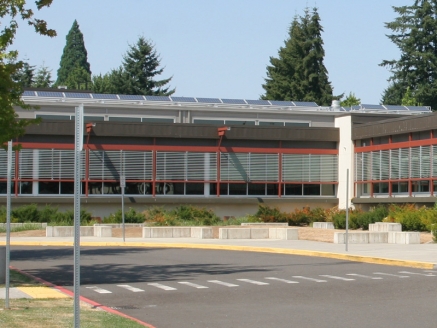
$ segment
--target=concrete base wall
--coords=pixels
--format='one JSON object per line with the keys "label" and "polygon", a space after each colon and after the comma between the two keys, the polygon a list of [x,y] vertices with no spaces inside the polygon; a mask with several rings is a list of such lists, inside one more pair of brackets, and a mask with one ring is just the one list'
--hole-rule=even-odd
{"label": "concrete base wall", "polygon": [[209,227],[191,227],[191,238],[206,239],[212,239],[213,237],[213,229]]}
{"label": "concrete base wall", "polygon": [[288,226],[288,223],[241,223],[241,226]]}
{"label": "concrete base wall", "polygon": [[108,226],[94,226],[94,236],[97,237],[112,237],[112,227]]}
{"label": "concrete base wall", "polygon": [[251,237],[251,229],[249,228],[219,228],[219,239],[250,239]]}
{"label": "concrete base wall", "polygon": [[[365,232],[349,232],[348,235],[348,243],[351,244],[368,244],[369,242],[369,233]],[[339,244],[345,244],[346,242],[346,233],[344,232],[338,232],[334,233],[334,243]]]}
{"label": "concrete base wall", "polygon": [[398,231],[398,232],[402,231],[402,225],[399,223],[392,223],[380,222],[376,222],[378,223],[370,224],[369,225],[369,231],[372,232],[383,232]]}
{"label": "concrete base wall", "polygon": [[5,284],[6,280],[6,247],[0,247],[0,284]]}
{"label": "concrete base wall", "polygon": [[332,222],[313,222],[312,228],[322,229],[335,229],[334,227],[334,223]]}
{"label": "concrete base wall", "polygon": [[[74,237],[74,226],[49,226],[47,227],[46,228],[46,237]],[[80,229],[80,236],[94,236],[94,227],[90,226],[81,226]]]}
{"label": "concrete base wall", "polygon": [[420,232],[389,232],[388,235],[388,243],[397,244],[420,244]]}
{"label": "concrete base wall", "polygon": [[[47,227],[47,223],[43,223],[34,222],[30,223],[10,223],[10,225],[11,229],[16,228],[22,227],[25,226],[29,226],[29,225],[42,228],[42,229]],[[6,229],[6,223],[0,223],[0,228],[2,228]]]}
{"label": "concrete base wall", "polygon": [[[95,228],[97,226],[105,226],[115,228],[122,228],[123,226],[123,224],[94,224]],[[143,223],[125,223],[125,227],[143,227],[146,225]]]}

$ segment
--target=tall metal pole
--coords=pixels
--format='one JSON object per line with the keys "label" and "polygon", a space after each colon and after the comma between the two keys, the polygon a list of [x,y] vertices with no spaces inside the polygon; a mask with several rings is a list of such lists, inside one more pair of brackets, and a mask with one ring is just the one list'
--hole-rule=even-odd
{"label": "tall metal pole", "polygon": [[349,217],[349,169],[347,169],[346,186],[346,229],[345,246],[345,250],[348,251],[348,235]]}
{"label": "tall metal pole", "polygon": [[6,259],[5,268],[6,272],[5,279],[5,308],[10,309],[9,302],[10,273],[9,267],[10,265],[10,234],[11,212],[11,186],[12,164],[12,141],[8,141],[7,164],[7,204],[6,233]]}
{"label": "tall metal pole", "polygon": [[81,152],[83,148],[83,105],[75,108],[75,145],[74,168],[74,328],[80,328],[80,211],[81,207],[80,204],[81,182]]}
{"label": "tall metal pole", "polygon": [[122,201],[122,226],[123,242],[125,242],[125,221],[124,204],[124,195],[126,182],[125,181],[125,175],[121,176],[120,183],[122,195],[121,199]]}

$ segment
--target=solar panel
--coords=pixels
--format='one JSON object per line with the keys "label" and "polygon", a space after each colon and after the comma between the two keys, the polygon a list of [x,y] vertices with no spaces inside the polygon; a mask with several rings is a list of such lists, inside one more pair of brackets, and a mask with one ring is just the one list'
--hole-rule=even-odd
{"label": "solar panel", "polygon": [[220,99],[218,98],[196,98],[198,102],[203,103],[212,103],[216,104],[217,103],[222,103]]}
{"label": "solar panel", "polygon": [[352,105],[351,110],[355,111],[356,110],[360,110],[363,108],[359,105],[355,105],[357,106],[353,106]]}
{"label": "solar panel", "polygon": [[24,91],[22,96],[35,96],[35,92],[33,91]]}
{"label": "solar panel", "polygon": [[70,93],[66,92],[65,95],[65,97],[70,98],[91,98],[91,97],[89,93]]}
{"label": "solar panel", "polygon": [[195,98],[191,97],[171,97],[171,100],[177,102],[197,102]]}
{"label": "solar panel", "polygon": [[387,110],[391,110],[395,111],[404,110],[404,111],[408,109],[404,106],[396,105],[383,105]]}
{"label": "solar panel", "polygon": [[413,111],[425,111],[429,112],[431,110],[428,107],[424,106],[407,106],[408,110]]}
{"label": "solar panel", "polygon": [[119,95],[119,98],[122,100],[139,100],[144,101],[144,96],[138,95]]}
{"label": "solar panel", "polygon": [[303,102],[293,101],[293,102],[296,106],[309,107],[318,107],[318,105],[314,102]]}
{"label": "solar panel", "polygon": [[270,103],[275,106],[295,106],[293,102],[289,101],[278,101],[270,100]]}
{"label": "solar panel", "polygon": [[93,99],[118,99],[117,95],[113,94],[92,94]]}
{"label": "solar panel", "polygon": [[41,97],[64,97],[63,93],[61,92],[42,91],[36,91],[37,95]]}
{"label": "solar panel", "polygon": [[169,97],[167,96],[145,96],[146,100],[151,101],[171,101]]}
{"label": "solar panel", "polygon": [[265,100],[246,100],[247,103],[253,105],[265,105],[269,106],[271,105],[269,101]]}
{"label": "solar panel", "polygon": [[385,110],[385,107],[381,105],[373,105],[367,104],[363,104],[361,105],[363,109],[372,109]]}
{"label": "solar panel", "polygon": [[222,99],[224,98],[221,99],[223,103],[228,104],[242,104],[246,105],[247,103],[246,104],[245,100],[241,99]]}

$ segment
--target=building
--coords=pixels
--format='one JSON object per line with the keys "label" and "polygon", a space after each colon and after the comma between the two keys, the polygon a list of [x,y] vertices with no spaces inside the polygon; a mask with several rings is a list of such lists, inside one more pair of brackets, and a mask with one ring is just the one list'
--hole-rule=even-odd
{"label": "building", "polygon": [[[184,203],[210,208],[221,216],[240,216],[256,212],[258,204],[262,203],[288,211],[306,206],[327,208],[337,206],[344,207],[347,199],[363,206],[391,200],[414,201],[420,194],[420,202],[433,203],[434,182],[432,173],[434,133],[430,125],[435,119],[429,107],[418,107],[362,105],[346,109],[334,102],[332,107],[321,107],[314,103],[279,101],[97,94],[65,90],[26,90],[22,98],[28,105],[39,106],[38,110],[27,111],[17,108],[17,112],[21,118],[42,118],[41,123],[28,127],[26,134],[15,141],[22,145],[22,150],[13,155],[13,207],[24,203],[55,204],[62,208],[71,208],[73,204],[74,158],[74,108],[83,105],[86,125],[82,158],[82,206],[97,216],[104,217],[120,208],[121,178],[126,179],[125,200],[127,206],[140,210],[150,206],[174,207]],[[0,198],[6,196],[6,151],[0,151]],[[419,163],[408,157],[408,178],[403,169],[395,178],[396,156],[403,165],[407,155],[419,158]],[[417,163],[429,169],[416,172]],[[428,150],[429,158],[423,157]]]}

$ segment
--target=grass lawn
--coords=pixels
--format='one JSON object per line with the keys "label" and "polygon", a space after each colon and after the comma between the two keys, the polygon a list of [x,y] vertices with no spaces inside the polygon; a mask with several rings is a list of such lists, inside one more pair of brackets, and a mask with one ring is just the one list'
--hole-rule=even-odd
{"label": "grass lawn", "polygon": [[[5,300],[0,298],[0,327],[3,328],[48,328],[73,327],[74,323],[74,315],[73,311],[74,303],[72,298],[64,298],[60,299],[9,299],[9,305],[10,309],[5,309]],[[144,327],[144,326],[125,318],[94,308],[86,303],[81,302],[80,326],[83,328],[95,328],[106,327],[129,328]],[[15,271],[10,270],[10,287],[31,286],[41,286],[41,284]],[[5,285],[0,285],[1,288]]]}

